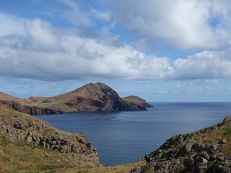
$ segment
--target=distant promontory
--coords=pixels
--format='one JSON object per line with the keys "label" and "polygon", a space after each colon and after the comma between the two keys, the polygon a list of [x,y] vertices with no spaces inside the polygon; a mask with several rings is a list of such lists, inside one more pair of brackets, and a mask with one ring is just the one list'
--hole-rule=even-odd
{"label": "distant promontory", "polygon": [[4,104],[18,111],[24,112],[32,115],[51,114],[63,113],[72,112],[113,112],[124,111],[141,110],[145,110],[149,107],[151,107],[151,105],[141,98],[136,96],[130,96],[123,98],[120,97],[117,92],[110,87],[103,83],[89,83],[77,89],[67,93],[52,97],[32,97],[28,99],[22,99],[14,97],[4,93],[0,93],[0,103]]}

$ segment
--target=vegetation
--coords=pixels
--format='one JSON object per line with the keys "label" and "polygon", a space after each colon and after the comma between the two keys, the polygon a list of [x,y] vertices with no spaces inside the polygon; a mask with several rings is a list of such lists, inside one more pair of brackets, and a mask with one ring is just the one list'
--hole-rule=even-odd
{"label": "vegetation", "polygon": [[18,143],[13,143],[9,141],[9,140],[2,136],[0,138],[0,171],[1,173],[5,173],[10,172],[8,173],[23,172],[54,172],[65,169],[69,169],[77,166],[75,162],[69,157],[60,153],[37,146],[30,145],[26,145],[22,143],[16,142]]}
{"label": "vegetation", "polygon": [[18,173],[16,172],[25,173],[66,173],[95,173],[99,173],[103,172],[108,173],[125,173],[129,172],[132,168],[136,166],[140,166],[144,165],[144,161],[140,161],[134,164],[130,164],[114,167],[105,167],[101,165],[97,167],[93,166],[89,163],[83,161],[77,162],[67,155],[54,151],[46,149],[42,147],[32,145],[28,145],[21,143],[17,142],[15,143],[11,142],[6,138],[0,135],[0,173]]}

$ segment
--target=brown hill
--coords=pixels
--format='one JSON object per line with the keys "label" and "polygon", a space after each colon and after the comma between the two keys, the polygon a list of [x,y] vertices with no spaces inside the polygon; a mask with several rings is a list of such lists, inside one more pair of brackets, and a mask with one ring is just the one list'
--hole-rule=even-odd
{"label": "brown hill", "polygon": [[109,112],[127,110],[146,110],[150,105],[140,98],[134,96],[128,97],[121,99],[118,93],[108,86],[102,83],[89,83],[73,91],[56,96],[52,97],[32,97],[28,99],[21,99],[13,97],[3,93],[0,94],[0,103],[7,105],[12,108],[19,111],[31,114],[31,115],[50,114],[69,112],[93,112],[100,111],[104,112],[107,111]]}

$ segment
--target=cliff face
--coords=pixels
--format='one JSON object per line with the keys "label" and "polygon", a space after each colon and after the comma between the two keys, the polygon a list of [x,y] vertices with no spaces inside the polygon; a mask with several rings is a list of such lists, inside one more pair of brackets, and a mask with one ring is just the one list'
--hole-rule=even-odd
{"label": "cliff face", "polygon": [[231,116],[227,116],[222,122],[218,124],[202,130],[190,134],[182,135],[177,135],[173,137],[168,140],[158,149],[145,156],[144,159],[146,161],[146,165],[142,167],[137,167],[132,170],[131,169],[131,173],[141,173],[148,172],[163,173],[167,172],[188,173],[231,173]]}
{"label": "cliff face", "polygon": [[102,83],[90,83],[80,88],[75,90],[58,96],[52,97],[32,97],[28,99],[20,99],[4,94],[0,94],[0,103],[7,105],[13,109],[33,115],[47,114],[51,114],[67,112],[86,112],[105,111],[112,112],[116,111],[129,110],[146,110],[150,105],[140,98],[135,96],[127,97],[122,99],[113,89],[106,85]]}
{"label": "cliff face", "polygon": [[0,105],[0,137],[4,137],[12,142],[19,142],[23,144],[38,146],[43,147],[41,148],[52,150],[70,156],[73,160],[79,161],[80,159],[89,161],[93,164],[99,164],[98,155],[96,151],[86,137],[81,133],[77,133],[73,134],[73,133],[64,132],[54,128],[47,123],[43,121],[37,119],[27,114],[19,112],[2,105]]}

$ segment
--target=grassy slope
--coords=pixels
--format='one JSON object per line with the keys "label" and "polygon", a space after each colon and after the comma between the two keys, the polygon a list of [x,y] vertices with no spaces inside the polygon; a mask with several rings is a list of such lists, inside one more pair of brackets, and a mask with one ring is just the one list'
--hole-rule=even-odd
{"label": "grassy slope", "polygon": [[13,172],[11,173],[18,172],[52,172],[60,170],[72,168],[78,166],[73,162],[71,158],[66,155],[50,150],[42,148],[37,146],[27,145],[20,143],[13,143],[8,140],[4,137],[0,136],[0,172]]}
{"label": "grassy slope", "polygon": [[126,173],[134,167],[136,166],[140,166],[145,163],[141,161],[133,164],[124,165],[116,167],[105,167],[103,166],[95,167],[89,163],[85,162],[76,162],[70,157],[64,154],[56,152],[51,150],[45,149],[41,147],[23,144],[18,142],[16,143],[11,142],[4,137],[0,135],[0,173],[14,173],[18,172],[23,173],[39,173],[37,172],[51,173],[55,172],[60,173],[83,173],[94,172],[99,173],[103,172],[108,173]]}
{"label": "grassy slope", "polygon": [[205,133],[200,136],[204,143],[208,144],[209,143],[215,143],[224,139],[228,141],[225,144],[221,145],[221,152],[225,154],[226,155],[231,155],[231,121],[224,126],[224,127],[220,129],[215,129],[212,131]]}

